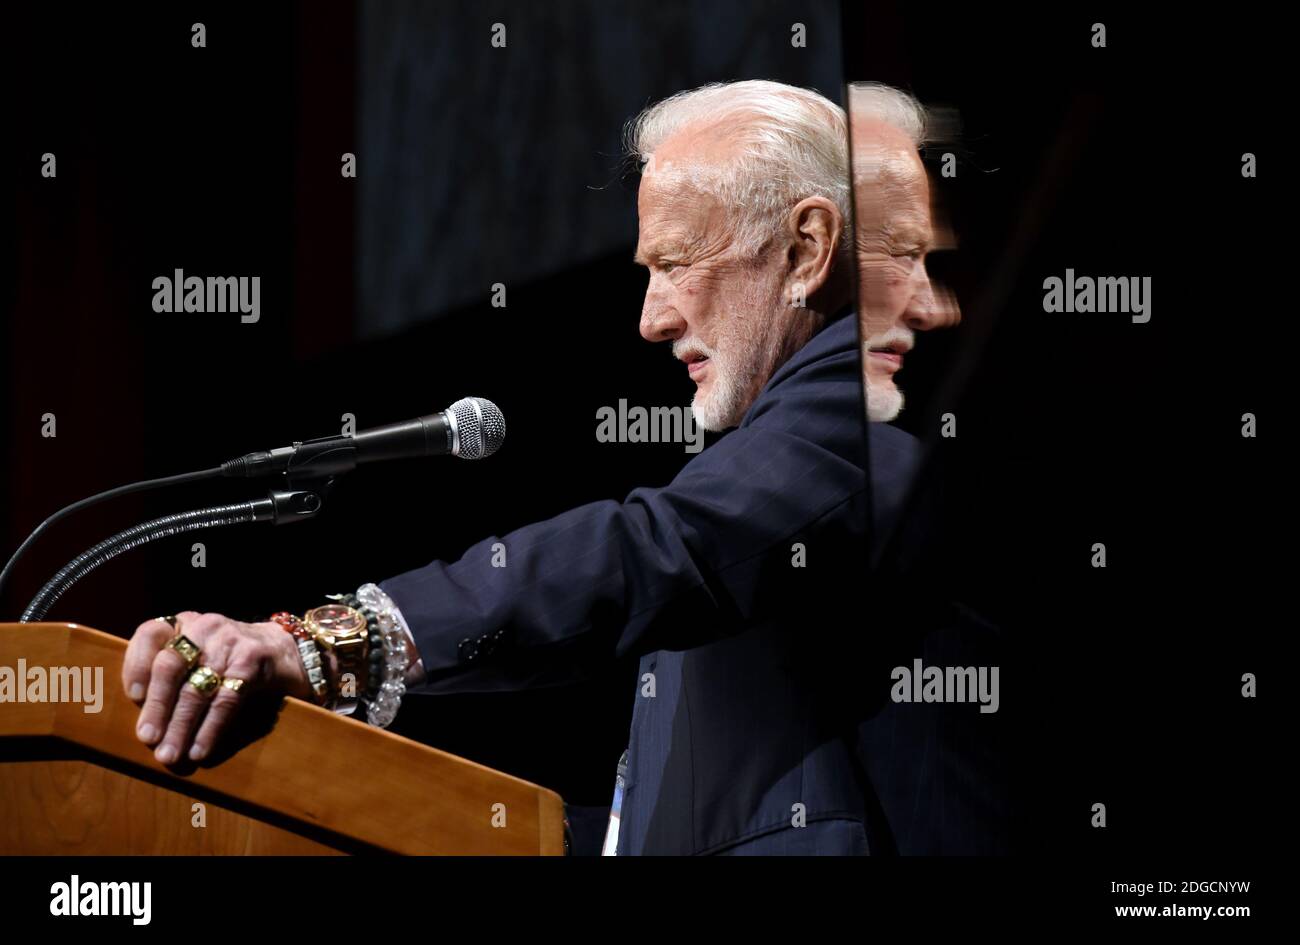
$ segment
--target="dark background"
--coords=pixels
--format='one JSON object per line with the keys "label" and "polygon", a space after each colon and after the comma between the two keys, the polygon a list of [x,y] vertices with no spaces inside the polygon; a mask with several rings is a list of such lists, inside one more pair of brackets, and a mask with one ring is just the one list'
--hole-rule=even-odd
{"label": "dark background", "polygon": [[[959,330],[923,340],[903,376],[910,404],[899,424],[933,443],[950,524],[935,578],[1004,628],[1002,719],[1010,732],[1017,851],[1090,854],[1140,850],[1251,851],[1269,822],[1274,769],[1265,724],[1276,679],[1253,701],[1240,698],[1240,675],[1280,664],[1282,535],[1280,432],[1282,250],[1269,235],[1283,209],[1269,146],[1283,118],[1269,94],[1280,57],[1265,28],[1180,21],[1123,10],[1023,15],[874,4],[837,4],[743,3],[523,4],[376,5],[318,4],[20,8],[8,32],[16,252],[6,281],[6,553],[55,508],[119,483],[209,466],[235,454],[337,432],[346,411],[363,427],[431,412],[468,393],[495,399],[510,422],[508,445],[488,463],[433,461],[366,468],[343,480],[319,519],[279,530],[255,524],[206,535],[207,568],[191,568],[190,539],[164,541],[114,561],[70,591],[50,615],[125,635],[149,615],[193,608],[253,619],[401,572],[577,504],[667,482],[688,457],[678,446],[597,445],[592,433],[597,405],[687,402],[691,386],[664,349],[645,344],[635,333],[645,275],[629,261],[635,236],[634,183],[618,177],[621,124],[648,101],[715,79],[762,77],[812,86],[837,99],[840,76],[888,81],[962,114],[959,176],[943,188],[962,246],[934,269],[958,289],[967,318]],[[605,804],[630,715],[634,666],[620,665],[587,687],[512,695],[410,698],[403,719],[440,747],[549,786],[577,804]],[[85,547],[141,519],[260,491],[231,484],[127,498],[58,526],[19,568],[2,608],[14,617],[43,580]],[[1153,321],[1133,326],[1125,315],[1043,314],[1041,281],[1070,267],[1080,274],[1153,276]],[[192,274],[262,276],[262,316],[153,314],[151,279],[180,267]],[[1239,159],[1247,149],[1261,157],[1261,179],[1242,180]],[[937,441],[938,416],[956,412],[958,439]],[[358,153],[360,179],[339,177],[342,152]],[[1240,415],[1259,415],[1261,439],[1240,438]],[[1088,808],[1106,802],[1111,827],[1093,831]],[[58,154],[58,180],[38,176],[44,151]],[[208,49],[190,48],[190,23],[207,24]],[[1092,542],[1107,543],[1108,569],[1090,568]],[[808,49],[788,45],[794,21],[808,24]],[[487,304],[492,281],[508,285],[506,309]],[[508,49],[490,47],[490,25],[508,24]],[[56,413],[59,437],[40,438],[40,415]],[[1108,49],[1089,46],[1094,21],[1107,23]]]}
{"label": "dark background", "polygon": [[[1275,683],[1263,682],[1258,700],[1241,697],[1242,673],[1265,674],[1284,654],[1285,467],[1278,448],[1290,426],[1279,397],[1291,340],[1290,318],[1272,316],[1286,290],[1280,172],[1242,179],[1241,154],[1252,151],[1265,169],[1279,128],[1281,40],[1265,23],[1193,18],[1090,4],[1085,12],[1001,11],[982,6],[934,11],[909,4],[845,4],[847,76],[907,87],[927,104],[955,106],[964,125],[960,148],[934,148],[933,168],[945,149],[958,153],[958,176],[939,182],[961,246],[933,260],[931,272],[956,287],[966,316],[958,330],[922,337],[901,378],[910,401],[899,422],[933,448],[932,478],[947,500],[946,557],[934,577],[1004,629],[1003,700],[1017,851],[1074,855],[1243,852],[1261,849],[1279,811]],[[1123,314],[1046,314],[1043,279],[1076,275],[1152,276],[1152,318],[1144,325]],[[1259,417],[1259,439],[1240,437],[1243,413]],[[940,416],[957,417],[957,438],[940,439]],[[1107,26],[1107,49],[1091,47],[1092,23]],[[1107,806],[1108,828],[1090,827],[1091,806]],[[1091,567],[1093,542],[1106,545],[1107,569]]]}

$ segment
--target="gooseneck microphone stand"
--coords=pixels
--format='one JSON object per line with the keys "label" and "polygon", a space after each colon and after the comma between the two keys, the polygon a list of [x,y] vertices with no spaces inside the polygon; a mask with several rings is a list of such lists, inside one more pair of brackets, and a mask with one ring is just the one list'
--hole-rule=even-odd
{"label": "gooseneck microphone stand", "polygon": [[158,539],[184,533],[250,522],[267,521],[278,524],[312,518],[322,507],[324,498],[333,483],[332,477],[317,482],[303,483],[296,487],[286,482],[283,488],[272,489],[265,498],[238,503],[212,506],[164,516],[128,528],[101,542],[72,560],[44,585],[28,605],[20,619],[22,623],[42,621],[52,605],[83,576],[120,554]]}
{"label": "gooseneck microphone stand", "polygon": [[[196,531],[250,522],[266,521],[279,524],[311,518],[320,510],[333,482],[339,464],[323,456],[313,456],[283,472],[265,498],[242,502],[214,505],[161,517],[128,528],[99,543],[71,561],[41,588],[20,617],[20,623],[41,621],[56,601],[82,577],[120,554],[160,538]],[[155,488],[241,474],[237,459],[212,469],[124,485],[76,502],[50,516],[23,542],[0,574],[0,589],[23,554],[49,526],[76,511],[115,497]]]}

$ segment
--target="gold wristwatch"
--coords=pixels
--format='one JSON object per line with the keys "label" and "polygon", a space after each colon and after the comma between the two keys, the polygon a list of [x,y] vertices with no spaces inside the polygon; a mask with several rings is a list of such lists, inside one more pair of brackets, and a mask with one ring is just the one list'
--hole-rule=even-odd
{"label": "gold wristwatch", "polygon": [[[304,615],[303,625],[322,648],[332,652],[336,657],[338,672],[332,708],[340,714],[350,714],[355,710],[366,685],[367,660],[369,640],[367,619],[359,610],[342,604],[330,604],[314,608]],[[345,694],[342,690],[348,674],[352,677],[350,694]]]}

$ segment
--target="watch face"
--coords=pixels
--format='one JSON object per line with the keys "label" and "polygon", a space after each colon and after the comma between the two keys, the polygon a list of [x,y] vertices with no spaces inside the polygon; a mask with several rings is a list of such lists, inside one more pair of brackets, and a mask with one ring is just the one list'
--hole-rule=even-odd
{"label": "watch face", "polygon": [[332,604],[314,608],[308,612],[305,619],[321,633],[336,637],[354,635],[365,631],[367,627],[367,620],[358,610],[341,604]]}

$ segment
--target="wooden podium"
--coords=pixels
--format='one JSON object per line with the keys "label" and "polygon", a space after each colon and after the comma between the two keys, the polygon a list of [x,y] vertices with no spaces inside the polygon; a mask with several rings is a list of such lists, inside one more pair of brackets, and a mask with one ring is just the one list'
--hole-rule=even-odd
{"label": "wooden podium", "polygon": [[[0,624],[0,670],[23,691],[0,689],[0,854],[332,854],[374,852],[413,854],[552,855],[564,853],[563,805],[554,792],[294,699],[276,700],[241,712],[239,730],[226,750],[195,767],[163,767],[133,733],[139,710],[123,693],[121,671],[125,640],[74,624]],[[17,677],[21,665],[29,678],[34,668],[102,667],[99,712],[87,712],[84,702],[49,702],[53,687],[45,687],[43,701],[26,701],[42,694]],[[65,669],[62,693],[73,692]]]}

